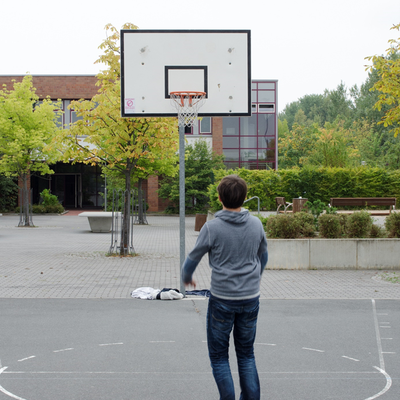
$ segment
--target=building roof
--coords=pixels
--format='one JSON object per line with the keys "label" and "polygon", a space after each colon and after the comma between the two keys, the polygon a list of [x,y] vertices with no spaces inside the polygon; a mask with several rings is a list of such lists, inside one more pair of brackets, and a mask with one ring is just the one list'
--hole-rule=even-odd
{"label": "building roof", "polygon": [[[48,95],[52,100],[63,99],[69,99],[73,100],[86,99],[91,99],[98,91],[98,87],[95,85],[97,80],[96,75],[32,75],[33,81],[33,85],[36,89],[36,94],[41,98],[46,98]],[[24,75],[0,75],[0,89],[2,89],[5,83],[8,90],[12,90],[13,86],[12,80],[19,82],[23,80]]]}

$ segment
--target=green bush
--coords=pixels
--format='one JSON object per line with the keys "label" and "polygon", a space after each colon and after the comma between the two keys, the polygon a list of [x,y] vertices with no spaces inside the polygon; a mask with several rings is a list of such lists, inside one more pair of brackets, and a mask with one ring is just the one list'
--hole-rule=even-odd
{"label": "green bush", "polygon": [[52,206],[57,205],[59,204],[58,197],[55,195],[51,194],[50,190],[49,189],[45,189],[40,193],[41,201],[42,199],[41,204],[44,206]]}
{"label": "green bush", "polygon": [[300,233],[300,236],[305,237],[314,237],[315,235],[315,221],[314,216],[309,213],[302,211],[303,212],[298,212],[293,214],[293,218],[298,221]]}
{"label": "green bush", "polygon": [[338,238],[342,237],[343,229],[343,225],[341,216],[337,214],[321,214],[318,219],[319,231],[320,237],[327,238]]}
{"label": "green bush", "polygon": [[264,230],[265,232],[266,230],[266,224],[268,220],[268,217],[263,217],[259,215],[256,216],[260,219],[260,220],[263,226]]}
{"label": "green bush", "polygon": [[[33,205],[31,209],[33,213],[53,213],[60,214],[64,212],[64,209],[62,205],[58,203],[59,204],[52,205],[48,205],[46,206],[42,204],[37,205]],[[18,207],[18,211],[17,209],[16,212],[20,212]]]}
{"label": "green bush", "polygon": [[46,212],[49,213],[56,213],[60,214],[64,212],[64,209],[62,205],[58,203],[59,204],[45,206]]}
{"label": "green bush", "polygon": [[390,238],[400,238],[400,213],[391,213],[387,218],[386,216],[385,225],[386,229]]}
{"label": "green bush", "polygon": [[387,235],[385,230],[378,225],[374,224],[372,224],[370,232],[370,237],[373,238],[385,238]]}
{"label": "green bush", "polygon": [[295,218],[288,214],[281,214],[277,215],[273,215],[268,218],[266,225],[266,230],[268,238],[278,238],[291,239],[300,237],[300,220]]}
{"label": "green bush", "polygon": [[46,208],[43,204],[37,205],[36,204],[32,206],[32,212],[35,213],[46,213]]}
{"label": "green bush", "polygon": [[18,186],[13,179],[6,177],[2,174],[0,174],[0,212],[8,212],[12,211],[16,207],[18,196]]}
{"label": "green bush", "polygon": [[365,238],[370,236],[371,227],[372,225],[372,219],[370,214],[366,211],[360,211],[352,214],[348,216],[347,221],[347,236],[351,238]]}
{"label": "green bush", "polygon": [[325,203],[321,202],[320,200],[316,200],[312,202],[311,201],[307,201],[304,206],[307,207],[308,211],[313,215],[315,219],[318,219],[319,215],[324,211],[326,207]]}
{"label": "green bush", "polygon": [[[312,203],[318,201],[328,204],[331,197],[396,197],[400,203],[400,170],[389,170],[382,168],[371,168],[367,167],[353,168],[338,168],[308,167],[301,169],[297,168],[276,170],[248,170],[243,168],[234,170],[214,170],[215,182],[208,187],[211,208],[217,211],[221,207],[217,200],[216,188],[223,176],[230,174],[237,174],[247,182],[248,188],[248,197],[259,196],[261,208],[268,210],[276,210],[275,197],[285,197],[287,201],[291,202],[293,198],[301,196]],[[256,205],[256,201],[253,202],[252,207]]]}
{"label": "green bush", "polygon": [[315,236],[315,232],[314,219],[312,215],[305,212],[299,212],[292,215],[288,214],[283,214],[273,215],[268,218],[262,220],[266,221],[265,226],[266,233],[269,238],[275,238],[286,239],[304,237],[311,237]]}

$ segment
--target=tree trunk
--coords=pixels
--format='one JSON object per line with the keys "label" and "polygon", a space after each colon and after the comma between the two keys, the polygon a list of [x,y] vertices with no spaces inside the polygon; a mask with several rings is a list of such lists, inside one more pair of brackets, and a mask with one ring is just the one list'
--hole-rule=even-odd
{"label": "tree trunk", "polygon": [[124,201],[123,214],[121,234],[120,249],[120,255],[129,255],[129,248],[130,226],[130,202],[131,182],[129,173],[125,173],[125,184]]}
{"label": "tree trunk", "polygon": [[30,199],[27,182],[29,176],[25,173],[23,173],[21,177],[22,183],[22,207],[23,221],[22,226],[26,226],[28,227],[32,225],[30,219],[29,215]]}
{"label": "tree trunk", "polygon": [[145,224],[144,219],[143,199],[142,192],[142,178],[139,178],[138,183],[138,221],[139,225],[143,225]]}

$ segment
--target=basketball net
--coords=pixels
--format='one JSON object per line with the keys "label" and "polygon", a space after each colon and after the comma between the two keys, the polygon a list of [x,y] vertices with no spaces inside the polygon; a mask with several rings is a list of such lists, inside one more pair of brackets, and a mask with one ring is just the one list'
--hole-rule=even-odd
{"label": "basketball net", "polygon": [[194,123],[197,118],[199,108],[203,105],[206,94],[205,92],[192,92],[176,91],[170,93],[171,104],[174,106],[177,111],[178,115],[179,126],[186,126],[191,127]]}

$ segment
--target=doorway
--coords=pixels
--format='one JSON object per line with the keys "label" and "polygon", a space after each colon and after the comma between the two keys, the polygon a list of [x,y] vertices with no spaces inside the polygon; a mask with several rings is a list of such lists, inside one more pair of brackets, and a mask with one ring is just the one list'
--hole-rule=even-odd
{"label": "doorway", "polygon": [[56,195],[61,203],[65,209],[74,208],[82,208],[82,178],[80,173],[55,173],[51,178],[51,190],[52,194]]}

